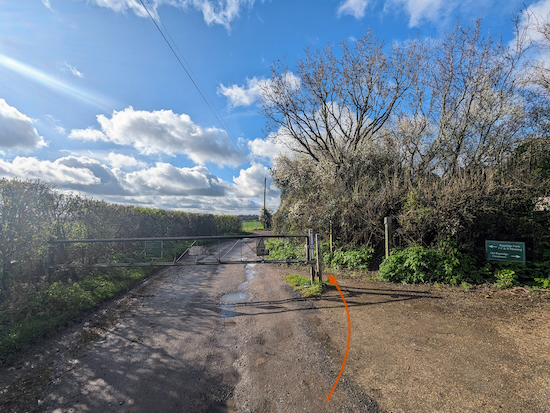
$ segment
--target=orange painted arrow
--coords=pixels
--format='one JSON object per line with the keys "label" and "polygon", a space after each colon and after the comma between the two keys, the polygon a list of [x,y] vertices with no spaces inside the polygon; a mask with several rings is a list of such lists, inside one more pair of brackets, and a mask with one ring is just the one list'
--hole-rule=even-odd
{"label": "orange painted arrow", "polygon": [[337,279],[329,274],[328,276],[329,284],[334,284],[339,292],[341,296],[344,303],[347,315],[348,323],[348,335],[347,346],[342,366],[332,389],[327,397],[326,402],[328,402],[338,383],[343,372],[344,368],[347,358],[349,350],[350,345],[351,333],[351,326],[349,310],[346,302],[342,292],[337,284]]}

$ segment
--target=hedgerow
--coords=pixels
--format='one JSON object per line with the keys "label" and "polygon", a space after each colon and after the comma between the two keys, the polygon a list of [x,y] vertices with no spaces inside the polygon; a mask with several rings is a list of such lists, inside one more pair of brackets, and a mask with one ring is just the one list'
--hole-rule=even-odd
{"label": "hedgerow", "polygon": [[[218,235],[241,232],[241,222],[237,216],[188,213],[114,204],[57,191],[52,185],[37,181],[7,180],[3,178],[0,182],[0,351],[13,348],[73,316],[80,311],[116,293],[147,272],[139,270],[113,270],[107,273],[84,271],[65,268],[50,270],[52,264],[68,266],[75,263],[124,262],[143,260],[144,244],[131,242],[60,245],[52,248],[51,240],[64,239],[160,237]],[[170,242],[165,244],[165,250],[170,256],[183,252],[187,244]]]}

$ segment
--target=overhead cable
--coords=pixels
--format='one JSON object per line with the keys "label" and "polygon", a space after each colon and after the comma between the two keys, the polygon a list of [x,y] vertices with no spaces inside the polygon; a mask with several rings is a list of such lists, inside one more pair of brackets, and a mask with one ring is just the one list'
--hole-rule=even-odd
{"label": "overhead cable", "polygon": [[[186,60],[164,25],[160,23],[177,50],[181,56],[181,60],[178,55],[155,19],[142,0],[140,0],[142,5],[155,25],[176,58],[210,110],[216,118],[219,124],[248,164],[252,164],[250,161],[240,148],[232,135],[233,134],[221,115],[193,72],[189,64]],[[186,65],[183,64],[182,60],[185,61]],[[147,3],[152,7],[148,0]]]}

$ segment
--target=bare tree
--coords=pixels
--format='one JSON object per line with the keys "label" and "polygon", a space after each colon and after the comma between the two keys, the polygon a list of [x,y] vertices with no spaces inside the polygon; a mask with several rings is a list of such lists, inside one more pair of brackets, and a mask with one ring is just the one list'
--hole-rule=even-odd
{"label": "bare tree", "polygon": [[550,95],[550,15],[544,16],[538,15],[527,9],[523,14],[523,28],[527,34],[531,37],[530,39],[538,52],[539,52],[531,66],[532,70],[530,80],[532,84],[538,86],[546,95]]}
{"label": "bare tree", "polygon": [[391,131],[408,169],[414,173],[435,173],[440,176],[448,176],[465,167],[480,167],[498,164],[513,150],[521,139],[520,131],[524,125],[524,107],[518,92],[520,85],[519,78],[523,70],[522,57],[525,50],[524,46],[512,48],[506,46],[495,36],[482,37],[481,32],[481,21],[477,20],[472,26],[464,27],[457,24],[454,31],[446,34],[443,39],[426,46],[430,51],[429,65],[419,78],[407,99],[407,104],[400,107],[392,121]]}
{"label": "bare tree", "polygon": [[271,134],[281,134],[290,138],[292,147],[295,151],[306,155],[317,161],[324,158],[336,166],[341,166],[348,155],[356,153],[362,145],[375,140],[399,103],[416,82],[423,55],[423,43],[414,40],[392,45],[388,48],[371,33],[367,33],[350,47],[345,41],[340,44],[339,58],[330,45],[318,50],[306,49],[304,58],[296,60],[296,76],[291,75],[285,62],[276,62],[272,67],[271,81],[264,83],[261,101],[262,114],[267,118],[267,131]]}

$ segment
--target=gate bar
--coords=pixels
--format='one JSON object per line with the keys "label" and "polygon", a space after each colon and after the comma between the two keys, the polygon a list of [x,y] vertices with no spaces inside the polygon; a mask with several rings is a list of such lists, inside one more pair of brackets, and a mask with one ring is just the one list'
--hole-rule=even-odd
{"label": "gate bar", "polygon": [[129,242],[152,241],[166,241],[189,240],[200,240],[215,239],[213,240],[256,238],[283,238],[306,237],[309,235],[305,234],[291,234],[283,235],[285,234],[269,235],[259,235],[255,234],[253,235],[236,235],[214,236],[196,236],[174,237],[153,237],[131,238],[94,239],[82,239],[60,240],[50,240],[49,242],[53,244],[74,243],[110,242]]}

